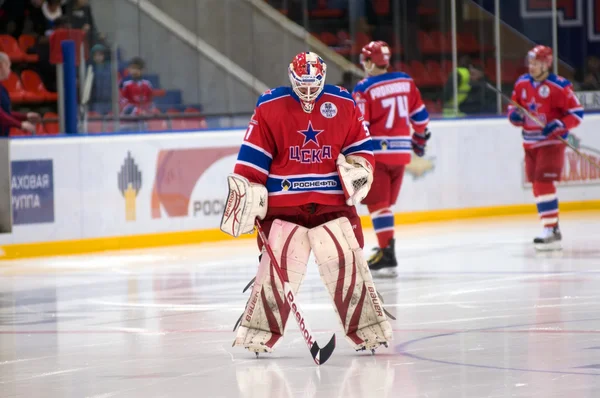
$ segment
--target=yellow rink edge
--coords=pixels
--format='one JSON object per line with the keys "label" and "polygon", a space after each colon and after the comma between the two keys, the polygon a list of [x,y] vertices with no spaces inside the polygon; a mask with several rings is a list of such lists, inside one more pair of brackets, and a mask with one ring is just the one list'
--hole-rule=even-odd
{"label": "yellow rink edge", "polygon": [[[233,238],[217,229],[208,230],[199,230],[123,236],[47,242],[15,244],[0,246],[0,260],[90,253],[104,251],[148,248],[201,243],[232,240]],[[395,225],[456,220],[463,219],[525,214],[532,214],[532,219],[536,217],[535,205],[531,204],[517,205],[425,211],[395,214]],[[560,212],[600,210],[600,200],[594,201],[564,202],[560,204]],[[372,224],[369,216],[361,216],[361,222],[364,228],[371,228]],[[240,237],[246,239],[255,238],[254,234]]]}

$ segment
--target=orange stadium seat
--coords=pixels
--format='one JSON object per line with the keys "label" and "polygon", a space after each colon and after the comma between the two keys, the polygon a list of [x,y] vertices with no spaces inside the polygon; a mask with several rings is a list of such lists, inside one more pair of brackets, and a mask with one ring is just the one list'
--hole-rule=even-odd
{"label": "orange stadium seat", "polygon": [[60,133],[59,121],[55,120],[46,120],[49,119],[58,119],[58,115],[52,112],[48,112],[43,115],[43,122],[45,131],[47,135],[56,135]]}
{"label": "orange stadium seat", "polygon": [[0,47],[10,58],[14,62],[37,62],[39,57],[36,55],[25,54],[21,49],[16,39],[9,35],[0,35]]}
{"label": "orange stadium seat", "polygon": [[26,53],[29,48],[33,47],[36,43],[36,38],[32,35],[26,34],[22,34],[19,38],[18,42],[19,46],[23,53]]}
{"label": "orange stadium seat", "polygon": [[21,73],[21,79],[23,86],[26,91],[32,92],[37,94],[45,101],[51,102],[55,102],[59,99],[57,93],[53,93],[48,91],[44,85],[39,75],[35,72],[31,70],[26,70]]}

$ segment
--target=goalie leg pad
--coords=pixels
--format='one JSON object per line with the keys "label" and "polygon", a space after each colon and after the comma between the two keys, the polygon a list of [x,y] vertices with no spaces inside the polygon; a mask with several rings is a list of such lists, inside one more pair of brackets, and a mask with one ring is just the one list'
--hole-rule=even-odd
{"label": "goalie leg pad", "polygon": [[[283,336],[291,308],[285,300],[283,286],[267,254],[263,253],[258,269],[255,282],[238,330],[233,346],[242,346],[254,352],[271,352]],[[310,243],[308,239],[308,229],[295,224],[277,219],[272,224],[268,240],[282,270],[283,276],[290,284],[294,293],[297,293],[305,275],[310,252]]]}
{"label": "goalie leg pad", "polygon": [[312,229],[308,233],[309,240],[317,262],[321,278],[330,294],[345,333],[347,341],[357,350],[373,349],[392,340],[392,328],[386,316],[381,302],[376,291],[370,271],[355,236],[350,222],[345,217],[334,220]]}

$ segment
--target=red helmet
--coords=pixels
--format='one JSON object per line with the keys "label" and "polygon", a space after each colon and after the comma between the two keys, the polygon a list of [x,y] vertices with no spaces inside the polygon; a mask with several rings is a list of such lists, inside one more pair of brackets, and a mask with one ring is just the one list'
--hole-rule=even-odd
{"label": "red helmet", "polygon": [[543,63],[548,69],[552,65],[553,59],[553,53],[551,48],[543,45],[538,45],[528,52],[527,60],[537,60]]}
{"label": "red helmet", "polygon": [[374,65],[380,68],[387,68],[390,63],[391,52],[389,47],[387,43],[383,41],[373,41],[366,45],[362,48],[361,57],[361,64],[368,60],[372,61]]}

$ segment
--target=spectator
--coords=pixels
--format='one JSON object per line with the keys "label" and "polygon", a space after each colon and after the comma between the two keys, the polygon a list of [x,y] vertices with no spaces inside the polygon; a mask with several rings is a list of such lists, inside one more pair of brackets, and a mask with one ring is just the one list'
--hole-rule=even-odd
{"label": "spectator", "polygon": [[0,0],[0,34],[9,34],[16,38],[20,36],[23,31],[25,20],[25,15],[26,5],[24,0]]}
{"label": "spectator", "polygon": [[94,74],[94,79],[92,87],[92,91],[90,101],[94,110],[99,109],[105,109],[109,107],[112,99],[112,81],[110,64],[106,59],[107,48],[101,44],[97,44],[91,48],[92,66]]}
{"label": "spectator", "polygon": [[[34,123],[39,123],[41,119],[39,114],[32,112],[25,114],[11,111],[11,102],[9,94],[4,85],[0,84],[0,136],[9,137],[10,128],[20,128],[33,134],[35,134],[35,128]],[[4,81],[10,76],[11,70],[11,63],[10,59],[6,53],[0,52],[0,81]]]}
{"label": "spectator", "polygon": [[497,110],[497,94],[489,89],[486,85],[491,82],[486,77],[483,70],[473,66],[469,66],[470,82],[470,89],[466,99],[459,105],[459,111],[467,115],[496,114]]}
{"label": "spectator", "polygon": [[61,0],[47,0],[41,5],[41,10],[45,18],[46,22],[46,29],[45,34],[48,35],[50,34],[52,30],[56,29],[55,24],[56,21],[63,16]]}
{"label": "spectator", "polygon": [[69,6],[67,11],[71,26],[74,29],[80,29],[85,31],[89,43],[96,44],[100,36],[96,28],[96,27],[88,0],[74,0],[72,4]]}
{"label": "spectator", "polygon": [[[50,45],[48,36],[42,35],[38,37],[35,45],[27,50],[27,53],[38,55],[39,59],[35,66],[37,72],[40,76],[46,88],[50,91],[55,92],[57,91],[56,75],[56,67],[50,63]],[[65,28],[69,28],[67,17],[59,17],[54,22],[54,29]],[[50,30],[46,33],[51,34],[54,30]]]}
{"label": "spectator", "polygon": [[443,111],[444,117],[454,117],[458,116],[461,117],[466,115],[460,111],[461,104],[466,101],[471,90],[471,86],[470,83],[472,70],[471,59],[468,55],[464,55],[459,58],[457,68],[454,73],[457,75],[458,89],[458,107],[459,111],[457,115],[454,110],[454,82],[452,73],[449,74],[443,93]]}
{"label": "spectator", "polygon": [[600,59],[595,56],[591,56],[587,58],[585,70],[583,71],[579,71],[575,79],[579,84],[579,89],[582,90],[591,91],[600,90]]}
{"label": "spectator", "polygon": [[143,74],[145,63],[140,57],[135,57],[130,62],[128,68],[128,76],[123,79],[120,85],[121,94],[121,98],[120,102],[123,115],[139,115],[150,114],[154,111],[153,98],[153,88],[151,82],[143,78]]}

